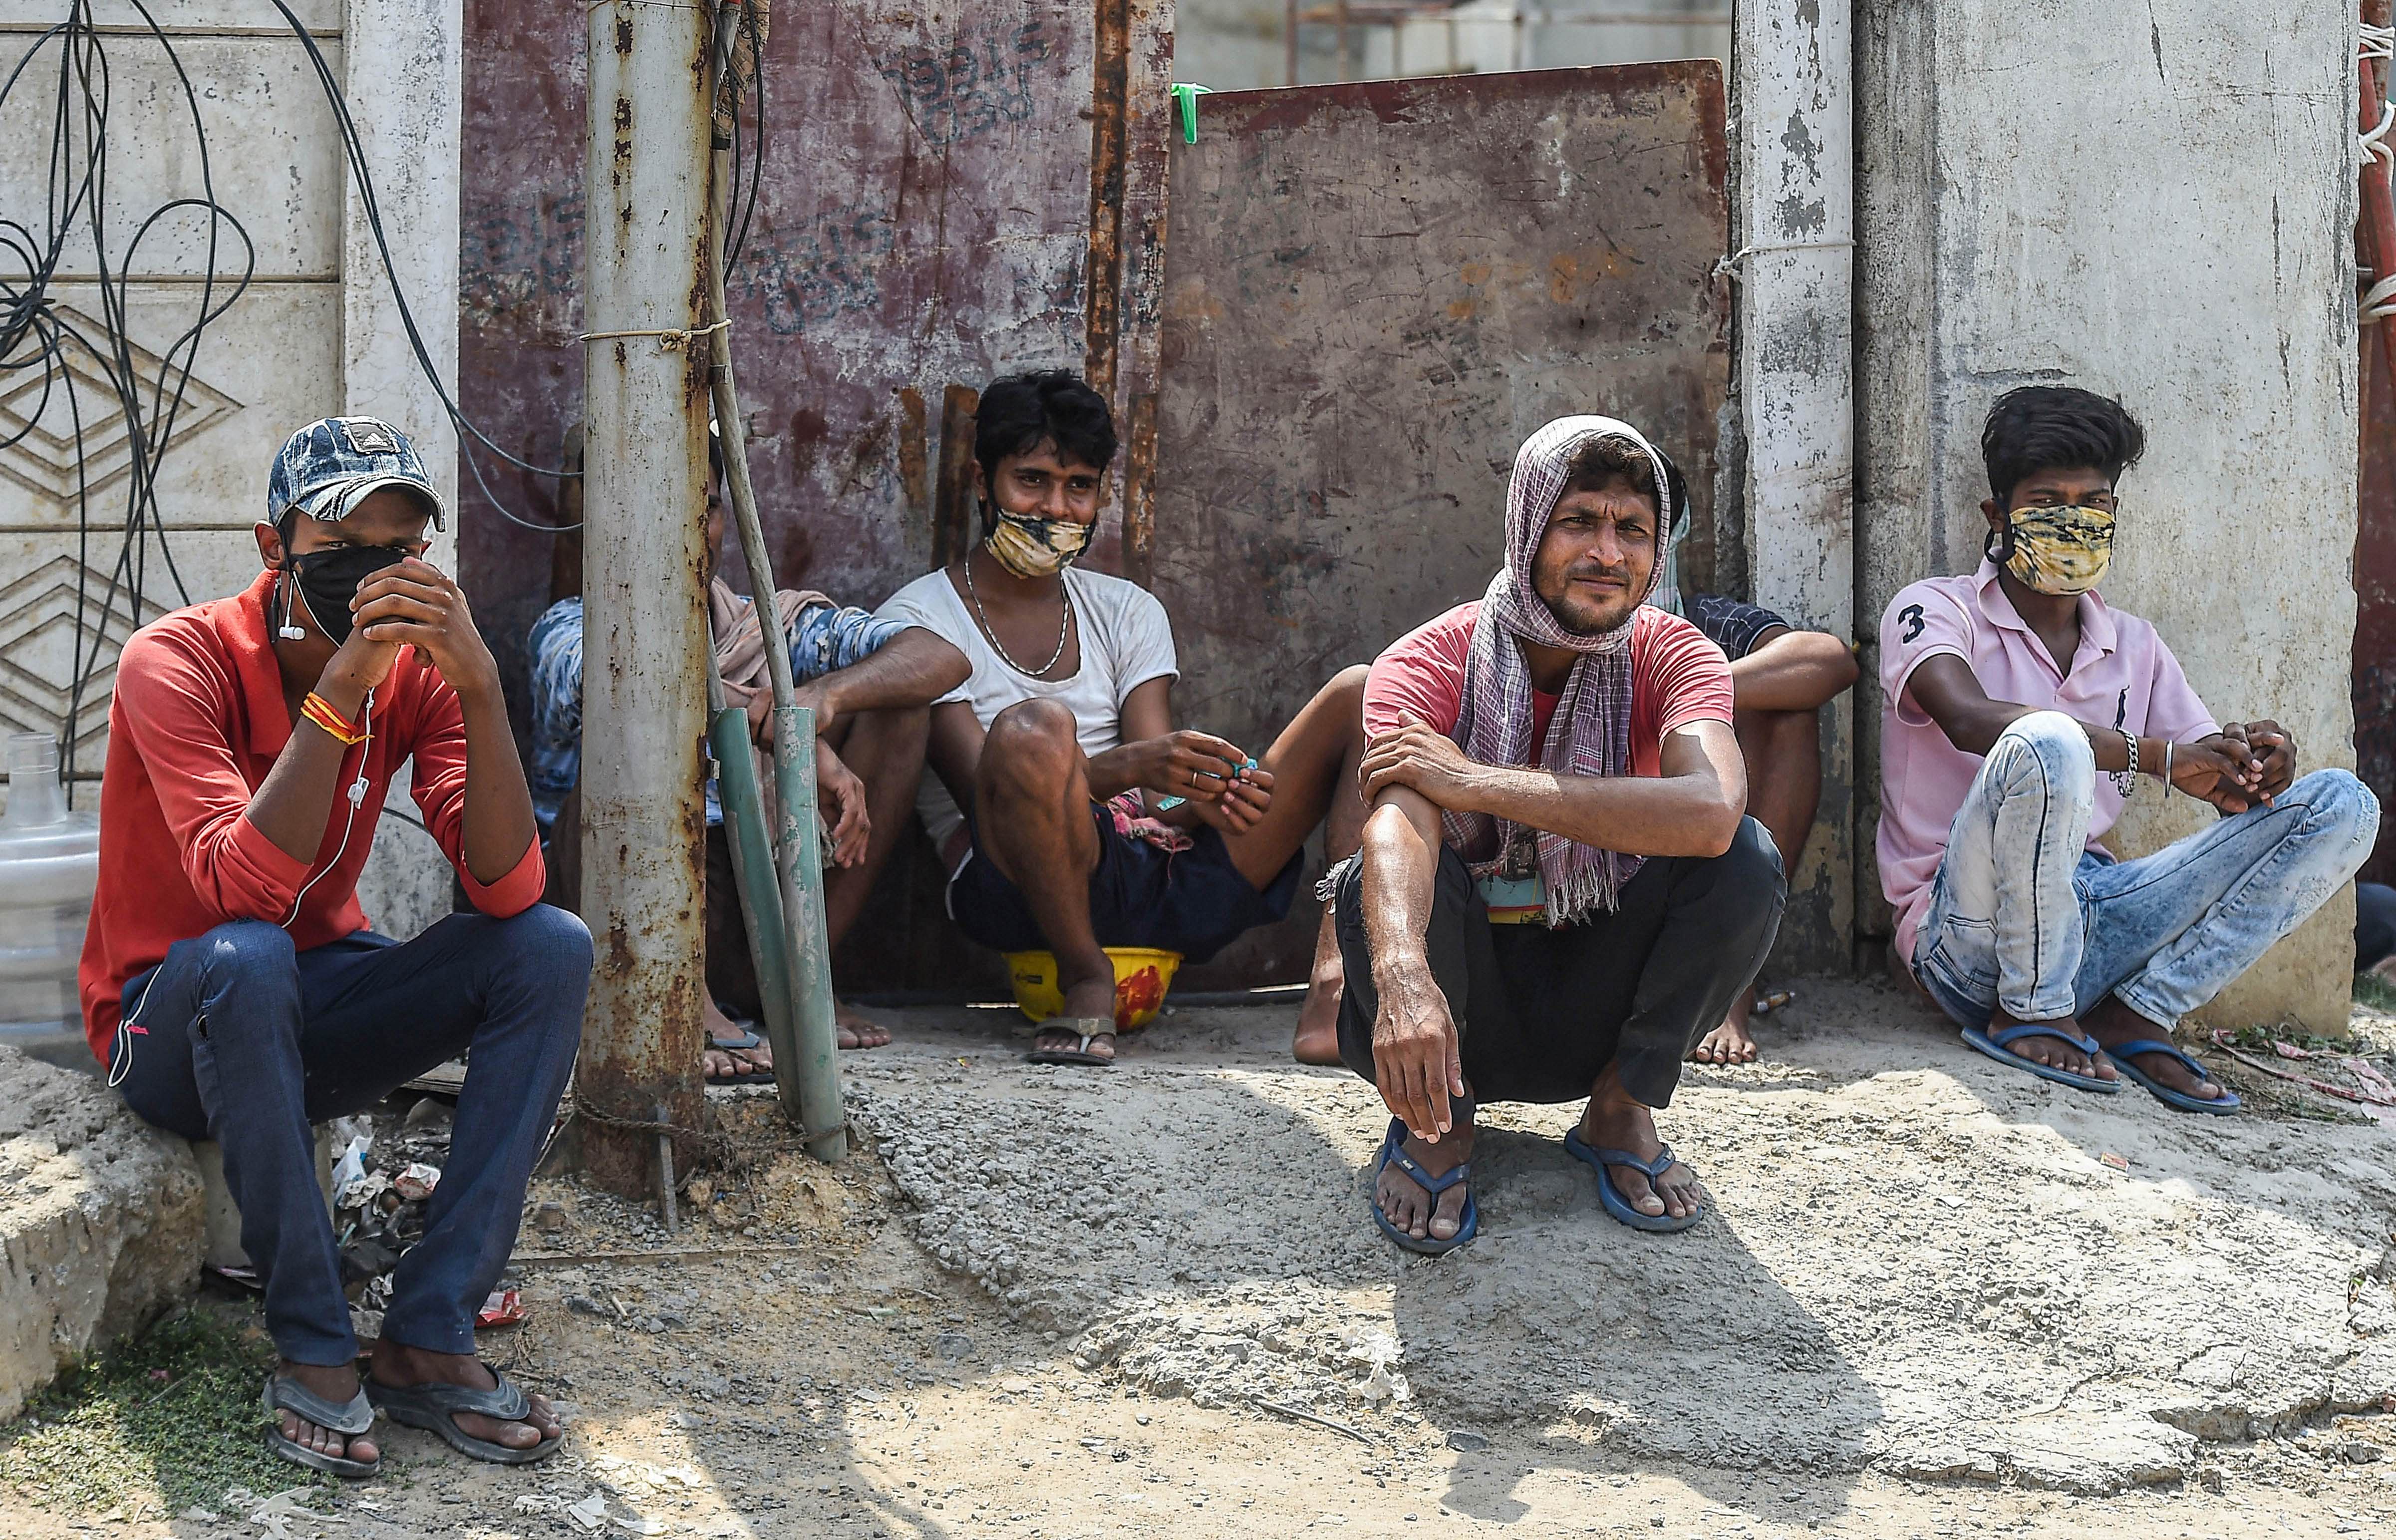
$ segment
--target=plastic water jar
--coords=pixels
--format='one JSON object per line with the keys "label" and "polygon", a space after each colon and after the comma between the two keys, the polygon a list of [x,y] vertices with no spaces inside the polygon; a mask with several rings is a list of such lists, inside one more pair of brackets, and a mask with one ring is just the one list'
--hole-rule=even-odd
{"label": "plastic water jar", "polygon": [[60,780],[57,739],[48,734],[14,734],[7,740],[8,801],[0,816],[0,1043],[86,1069],[92,1064],[83,1031],[75,976],[96,884],[99,830],[96,816],[69,812]]}

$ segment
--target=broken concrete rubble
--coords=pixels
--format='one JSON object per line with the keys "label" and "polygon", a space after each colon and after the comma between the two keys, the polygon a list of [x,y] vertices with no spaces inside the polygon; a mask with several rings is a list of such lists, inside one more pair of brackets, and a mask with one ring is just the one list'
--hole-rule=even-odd
{"label": "broken concrete rubble", "polygon": [[0,1049],[0,1422],[11,1417],[66,1365],[189,1298],[196,1286],[205,1229],[199,1169],[186,1142],[146,1127],[97,1080]]}

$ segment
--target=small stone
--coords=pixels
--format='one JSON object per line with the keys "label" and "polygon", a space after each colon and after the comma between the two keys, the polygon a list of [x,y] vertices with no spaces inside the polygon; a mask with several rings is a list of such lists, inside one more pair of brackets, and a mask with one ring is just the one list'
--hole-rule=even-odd
{"label": "small stone", "polygon": [[613,1318],[613,1309],[586,1295],[577,1294],[568,1296],[566,1302],[569,1312],[604,1319]]}
{"label": "small stone", "polygon": [[1662,1516],[1652,1516],[1648,1521],[1652,1528],[1660,1529],[1664,1528],[1666,1521]]}
{"label": "small stone", "polygon": [[1467,1453],[1484,1451],[1490,1446],[1490,1440],[1484,1434],[1466,1429],[1458,1429],[1449,1431],[1445,1441],[1449,1448]]}
{"label": "small stone", "polygon": [[942,1332],[936,1340],[936,1351],[943,1361],[952,1362],[962,1361],[974,1356],[975,1345],[971,1336],[956,1332]]}
{"label": "small stone", "polygon": [[539,1204],[535,1213],[535,1228],[545,1234],[554,1234],[564,1229],[567,1217],[564,1206],[555,1201],[545,1201]]}
{"label": "small stone", "polygon": [[1139,1414],[1135,1415],[1137,1424],[1143,1427],[1150,1425],[1151,1420],[1149,1414]]}
{"label": "small stone", "polygon": [[2349,1463],[2363,1464],[2376,1462],[2383,1458],[2385,1452],[2379,1444],[2364,1440],[2357,1438],[2346,1440],[2338,1448],[2339,1455]]}

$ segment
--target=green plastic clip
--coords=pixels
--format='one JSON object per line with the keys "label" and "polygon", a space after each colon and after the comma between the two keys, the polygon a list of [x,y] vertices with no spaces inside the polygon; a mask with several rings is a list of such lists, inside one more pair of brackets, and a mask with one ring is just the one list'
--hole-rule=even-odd
{"label": "green plastic clip", "polygon": [[1178,111],[1185,143],[1193,144],[1197,141],[1197,122],[1196,97],[1211,93],[1211,88],[1199,85],[1176,83],[1169,87],[1169,94]]}

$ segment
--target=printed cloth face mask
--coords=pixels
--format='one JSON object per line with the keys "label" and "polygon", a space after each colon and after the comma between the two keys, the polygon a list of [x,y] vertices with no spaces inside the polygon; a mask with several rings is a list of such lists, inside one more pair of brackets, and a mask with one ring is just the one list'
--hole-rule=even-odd
{"label": "printed cloth face mask", "polygon": [[2097,587],[2109,569],[2116,516],[2110,511],[2083,505],[2020,508],[2008,514],[2012,551],[2004,565],[2015,577],[2034,591],[2056,596],[2075,596]]}
{"label": "printed cloth face mask", "polygon": [[1034,518],[1002,511],[985,543],[1003,567],[1018,578],[1031,578],[1055,575],[1070,564],[1085,550],[1094,526],[1072,521]]}

